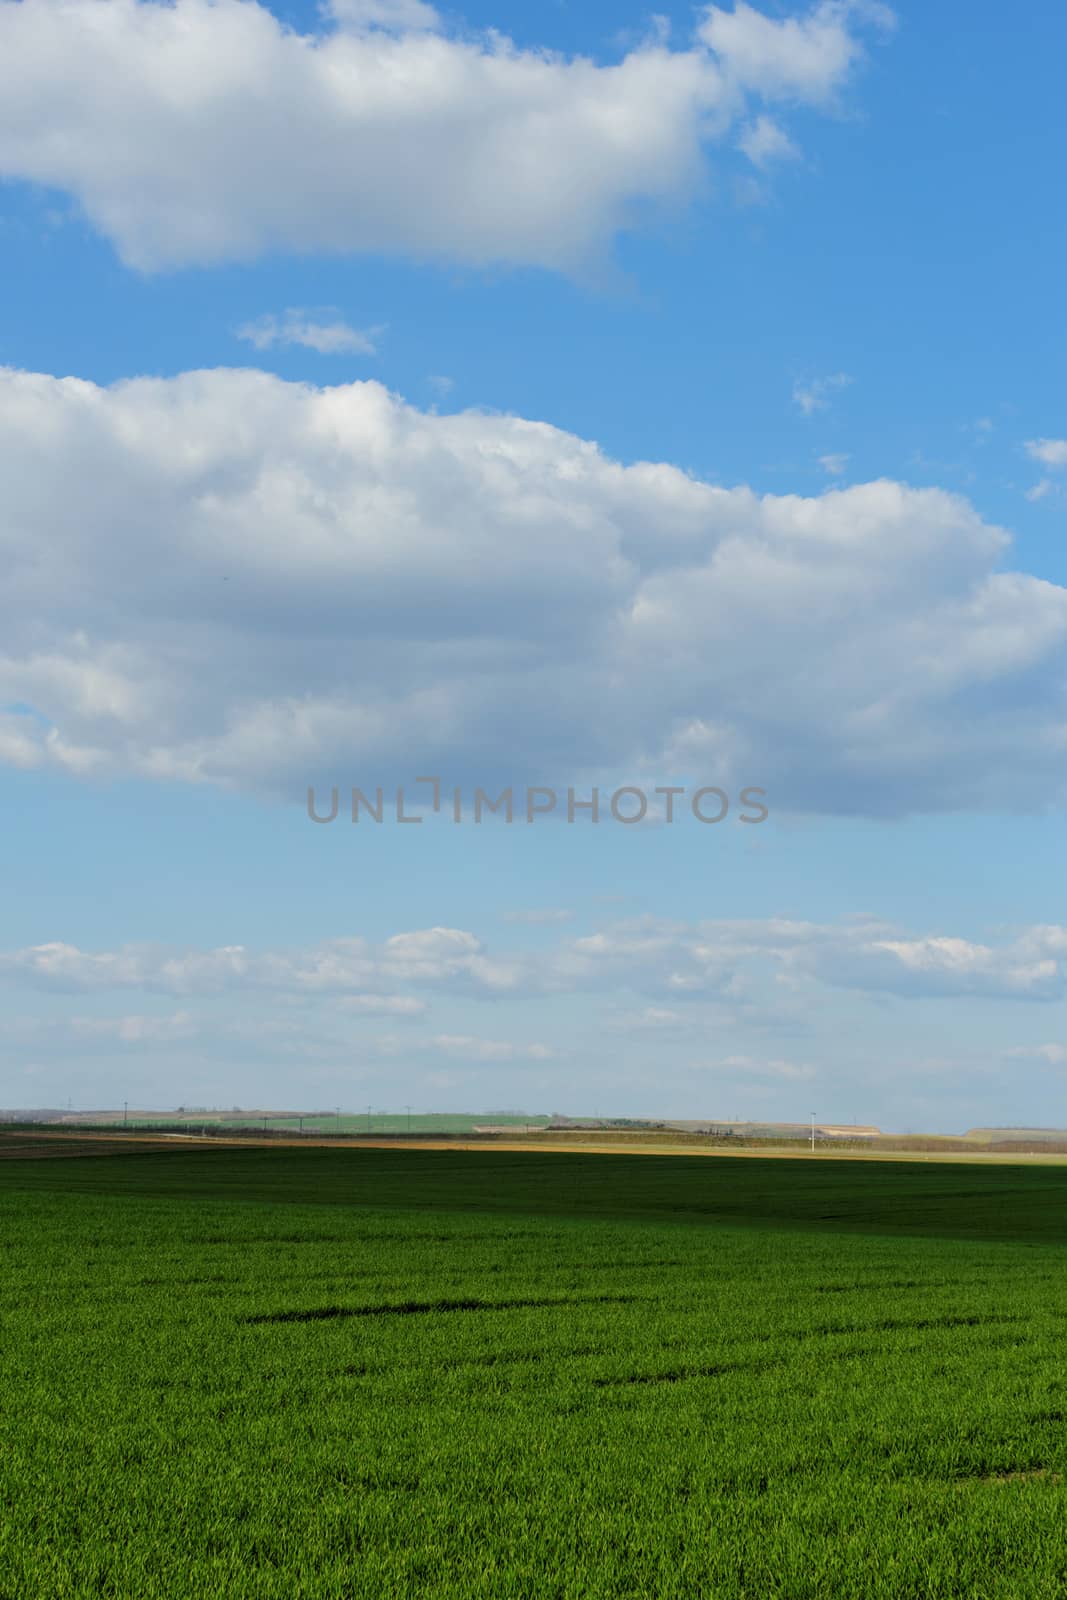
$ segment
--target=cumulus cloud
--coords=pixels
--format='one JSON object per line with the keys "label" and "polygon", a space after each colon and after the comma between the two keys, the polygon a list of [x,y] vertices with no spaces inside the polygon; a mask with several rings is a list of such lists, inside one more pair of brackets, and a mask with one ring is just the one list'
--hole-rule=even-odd
{"label": "cumulus cloud", "polygon": [[622,1011],[614,1024],[628,1032],[689,1026],[684,1007],[705,1002],[743,1010],[755,984],[772,985],[783,979],[795,988],[840,988],[917,1000],[972,997],[1045,1002],[1067,994],[1067,927],[1036,924],[990,945],[949,934],[918,934],[869,917],[822,924],[777,918],[679,923],[644,917],[610,925],[588,936],[562,938],[548,950],[492,952],[473,932],[439,927],[400,933],[378,944],[353,936],[290,951],[255,950],[241,946],[205,950],[133,945],[110,951],[86,951],[61,941],[0,953],[0,980],[11,987],[80,994],[135,990],[179,996],[211,996],[257,992],[333,1002],[340,1013],[419,1016],[436,996],[493,1001],[573,993],[641,995],[650,1001],[635,1012]]}
{"label": "cumulus cloud", "polygon": [[862,47],[851,28],[858,16],[886,30],[892,27],[895,16],[888,7],[849,0],[821,0],[808,14],[776,20],[742,2],[730,12],[713,5],[707,12],[697,31],[700,38],[715,54],[733,81],[742,87],[777,98],[821,105],[832,97],[862,54]]}
{"label": "cumulus cloud", "polygon": [[61,992],[102,992],[131,989],[178,995],[210,995],[255,990],[307,997],[344,997],[344,1007],[354,1013],[416,1015],[427,1009],[424,1001],[403,991],[409,987],[450,985],[458,992],[504,993],[516,984],[517,968],[489,958],[475,935],[458,930],[436,928],[399,934],[376,946],[359,937],[335,939],[303,950],[258,952],[242,946],[177,950],[149,945],[134,945],[112,951],[90,952],[56,941],[0,955],[0,980]]}
{"label": "cumulus cloud", "polygon": [[[750,979],[774,978],[795,987],[815,985],[916,999],[977,997],[1045,1001],[1062,998],[1067,991],[1067,930],[1053,925],[1030,927],[994,946],[949,935],[917,935],[872,918],[847,919],[831,925],[781,919],[721,920],[679,926],[644,917],[562,945],[551,966],[556,979],[580,988],[625,987],[688,1000],[744,1001]],[[679,1013],[654,1009],[644,1012],[645,1021],[665,1020]]]}
{"label": "cumulus cloud", "polygon": [[236,331],[238,338],[250,343],[258,350],[265,350],[277,345],[296,345],[311,349],[321,354],[342,354],[349,353],[371,355],[376,353],[376,340],[384,330],[380,326],[365,330],[356,329],[340,319],[329,321],[315,320],[317,314],[292,307],[281,315],[268,314],[240,326]]}
{"label": "cumulus cloud", "polygon": [[882,480],[804,497],[713,486],[660,461],[620,465],[591,442],[542,423],[473,411],[444,416],[419,411],[371,381],[320,390],[253,371],[215,370],[112,385],[0,370],[0,472],[7,512],[0,530],[0,759],[17,766],[217,784],[304,798],[308,784],[402,782],[431,771],[462,784],[585,783],[606,775],[764,787],[771,808],[888,815],[913,810],[1051,803],[1063,797],[1067,589],[1010,570],[1009,537],[956,495]]}
{"label": "cumulus cloud", "polygon": [[957,937],[877,938],[824,945],[794,963],[825,981],[840,986],[912,996],[981,996],[989,998],[1058,999],[1064,994],[1064,964],[1036,934],[1006,947],[992,947]]}
{"label": "cumulus cloud", "polygon": [[382,252],[476,264],[520,264],[572,271],[604,252],[617,230],[635,224],[650,205],[682,201],[699,186],[708,142],[723,139],[760,104],[826,106],[847,81],[863,54],[859,36],[871,9],[825,1],[807,14],[776,20],[743,5],[732,12],[707,7],[689,47],[673,51],[654,37],[612,64],[518,47],[500,34],[448,36],[433,8],[416,0],[333,0],[318,31],[301,34],[251,0],[0,0],[0,175],[69,193],[130,266],[146,270],[253,258],[267,252]]}

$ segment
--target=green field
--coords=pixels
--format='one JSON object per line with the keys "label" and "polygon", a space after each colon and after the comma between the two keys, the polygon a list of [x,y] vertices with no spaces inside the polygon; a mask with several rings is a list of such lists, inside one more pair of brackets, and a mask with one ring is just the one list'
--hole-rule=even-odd
{"label": "green field", "polygon": [[1067,1594],[1067,1168],[374,1149],[179,1148],[0,1162],[0,1597],[109,1596],[143,1600],[437,1595],[505,1600],[576,1597],[1057,1597]]}

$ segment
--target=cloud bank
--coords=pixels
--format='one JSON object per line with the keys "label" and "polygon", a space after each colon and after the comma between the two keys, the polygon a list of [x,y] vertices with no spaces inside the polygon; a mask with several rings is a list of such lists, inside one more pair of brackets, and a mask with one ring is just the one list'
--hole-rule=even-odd
{"label": "cloud bank", "polygon": [[84,381],[0,370],[0,472],[6,503],[0,538],[6,579],[0,594],[0,761],[90,776],[115,774],[222,785],[303,798],[307,784],[402,782],[435,770],[451,783],[576,783],[623,773],[632,781],[760,784],[773,809],[886,815],[964,807],[1028,808],[1063,801],[1067,734],[1067,590],[1010,569],[1010,539],[956,495],[883,480],[804,497],[713,486],[660,461],[620,465],[589,440],[517,416],[423,413],[371,381],[321,390],[254,371],[214,370],[99,387]]}

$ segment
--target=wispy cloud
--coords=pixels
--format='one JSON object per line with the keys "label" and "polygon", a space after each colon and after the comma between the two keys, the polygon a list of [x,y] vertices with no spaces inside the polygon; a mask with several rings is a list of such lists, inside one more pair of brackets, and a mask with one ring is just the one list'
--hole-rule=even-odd
{"label": "wispy cloud", "polygon": [[800,154],[799,148],[774,119],[765,115],[761,115],[744,129],[738,141],[738,147],[754,166],[763,171],[775,162],[798,159]]}
{"label": "wispy cloud", "polygon": [[[1024,447],[1027,455],[1033,460],[1039,463],[1049,472],[1055,472],[1067,467],[1067,439],[1059,438],[1039,438],[1026,441]],[[1046,475],[1036,484],[1024,492],[1026,499],[1031,502],[1038,502],[1054,492],[1058,493],[1058,487],[1051,478]]]}
{"label": "wispy cloud", "polygon": [[374,355],[377,350],[377,341],[385,331],[384,325],[379,325],[366,329],[357,329],[337,317],[328,321],[315,319],[330,315],[332,307],[318,313],[291,307],[282,314],[268,314],[240,326],[236,331],[237,337],[252,344],[257,350],[267,350],[276,345],[295,345],[311,349],[321,354],[353,354]]}
{"label": "wispy cloud", "polygon": [[522,1060],[546,1061],[553,1058],[554,1052],[550,1047],[540,1043],[523,1044],[504,1040],[488,1039],[470,1035],[441,1034],[434,1037],[431,1042],[435,1049],[450,1057],[485,1062],[504,1062]]}
{"label": "wispy cloud", "polygon": [[362,1015],[382,1015],[418,1017],[426,1013],[427,1005],[425,1001],[406,995],[390,995],[361,994],[343,997],[336,1002],[341,1011]]}
{"label": "wispy cloud", "polygon": [[791,397],[804,416],[829,408],[833,393],[850,385],[854,380],[849,374],[841,372],[823,377],[818,377],[807,380],[795,380]]}
{"label": "wispy cloud", "polygon": [[630,1033],[656,1032],[689,1028],[693,1025],[693,1019],[668,1008],[649,1006],[637,1012],[622,1014],[615,1019],[612,1026],[619,1031]]}
{"label": "wispy cloud", "polygon": [[1051,1042],[1036,1045],[1029,1045],[1013,1047],[1006,1052],[1007,1057],[1013,1059],[1035,1059],[1042,1060],[1051,1065],[1067,1065],[1067,1046]]}
{"label": "wispy cloud", "polygon": [[1041,438],[1025,442],[1025,450],[1030,457],[1051,470],[1067,467],[1067,439]]}
{"label": "wispy cloud", "polygon": [[734,1055],[723,1058],[720,1062],[711,1064],[711,1070],[722,1070],[747,1077],[766,1078],[787,1081],[808,1081],[816,1075],[812,1066],[799,1064],[782,1058],[767,1059],[755,1058],[745,1055]]}

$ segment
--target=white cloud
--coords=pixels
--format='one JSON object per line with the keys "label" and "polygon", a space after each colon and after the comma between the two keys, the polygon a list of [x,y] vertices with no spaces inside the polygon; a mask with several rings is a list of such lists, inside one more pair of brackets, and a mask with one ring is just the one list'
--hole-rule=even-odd
{"label": "white cloud", "polygon": [[549,950],[493,953],[472,932],[441,928],[403,932],[376,945],[355,935],[296,950],[255,950],[241,946],[199,950],[137,945],[93,953],[59,941],[0,954],[0,980],[15,988],[86,994],[132,991],[187,996],[259,993],[318,1002],[330,1000],[341,1015],[384,1014],[418,1017],[435,996],[493,1001],[572,993],[625,993],[648,1001],[636,1011],[620,1011],[616,1026],[628,1031],[688,1026],[695,1018],[685,1013],[695,1004],[705,1022],[716,1005],[747,1015],[752,995],[765,1010],[764,993],[782,977],[796,990],[830,987],[916,1000],[968,997],[1046,1002],[1067,996],[1067,927],[1034,925],[990,945],[947,934],[916,934],[869,917],[822,925],[785,919],[719,920],[690,924],[645,917],[610,925],[589,936],[563,938]]}
{"label": "white cloud", "polygon": [[561,947],[552,966],[556,980],[581,988],[620,986],[693,1000],[744,1001],[750,977],[783,977],[792,985],[818,985],[914,999],[978,997],[1038,1001],[1056,1000],[1067,994],[1067,929],[1054,926],[1033,926],[994,946],[945,935],[914,935],[869,917],[828,925],[778,919],[709,921],[698,925],[674,925],[649,919],[619,924]]}
{"label": "white cloud", "polygon": [[1003,998],[1055,999],[1064,993],[1064,964],[1052,956],[1024,946],[995,948],[951,936],[902,939],[874,939],[814,952],[809,969],[823,980],[840,986],[911,995],[953,996],[974,995]]}
{"label": "white cloud", "polygon": [[1048,468],[1055,469],[1067,466],[1067,439],[1040,438],[1026,442],[1025,447],[1028,455]]}
{"label": "white cloud", "polygon": [[800,153],[798,148],[776,121],[765,115],[761,115],[744,129],[738,141],[739,148],[754,165],[762,170],[779,161],[797,159]]}
{"label": "white cloud", "polygon": [[830,477],[840,477],[845,473],[850,456],[846,453],[834,453],[820,456],[818,460],[819,464]]}
{"label": "white cloud", "polygon": [[258,350],[266,350],[277,344],[302,346],[323,354],[352,353],[370,355],[376,354],[376,341],[384,330],[380,326],[365,330],[356,329],[342,320],[316,321],[313,313],[292,307],[281,315],[268,314],[239,326],[236,332],[238,338],[250,343]]}
{"label": "white cloud", "polygon": [[761,785],[773,809],[871,813],[1053,802],[1065,794],[1067,589],[1010,570],[1008,536],[956,495],[879,480],[805,498],[714,487],[661,462],[619,465],[590,442],[541,423],[472,411],[446,416],[418,412],[373,382],[320,390],[257,372],[220,370],[111,386],[0,370],[0,474],[5,496],[0,643],[0,756],[16,765],[237,786],[303,798],[307,787],[442,773],[446,782],[499,787],[556,779],[563,787],[641,773],[650,789],[680,774],[725,786]]}
{"label": "white cloud", "polygon": [[699,36],[713,51],[734,82],[743,87],[776,98],[818,105],[829,101],[863,55],[862,47],[849,25],[857,14],[887,30],[895,18],[889,7],[851,3],[847,0],[824,0],[805,15],[776,21],[742,2],[729,11],[711,6],[698,30]]}
{"label": "white cloud", "polygon": [[424,1001],[398,989],[451,985],[458,992],[504,993],[516,983],[515,967],[490,960],[474,934],[439,928],[396,935],[377,947],[359,937],[336,939],[303,950],[258,952],[239,946],[202,950],[177,950],[143,944],[95,954],[61,942],[52,942],[0,955],[0,980],[61,992],[100,992],[131,989],[178,995],[205,995],[257,990],[308,997],[346,997],[344,1009],[354,1013],[416,1015],[427,1009]]}
{"label": "white cloud", "polygon": [[[1067,439],[1041,438],[1025,442],[1026,453],[1034,460],[1038,461],[1049,471],[1055,472],[1067,466]],[[1025,492],[1025,498],[1031,502],[1037,502],[1054,493],[1059,493],[1059,488],[1050,477],[1046,476]]]}
{"label": "white cloud", "polygon": [[794,402],[806,417],[818,411],[828,409],[833,393],[850,385],[853,381],[851,376],[842,372],[823,377],[818,377],[808,380],[798,380],[794,382],[792,394]]}
{"label": "white cloud", "polygon": [[858,34],[870,12],[833,2],[779,22],[742,5],[732,13],[709,7],[689,48],[673,51],[654,36],[611,65],[517,46],[497,32],[452,37],[440,31],[434,9],[415,0],[336,0],[324,30],[301,35],[253,0],[0,0],[0,177],[40,184],[71,195],[129,265],[143,270],[250,259],[266,252],[380,252],[477,264],[520,264],[573,271],[602,255],[614,234],[638,221],[647,205],[687,198],[701,182],[705,147],[749,119],[755,104],[829,104],[862,57]]}

